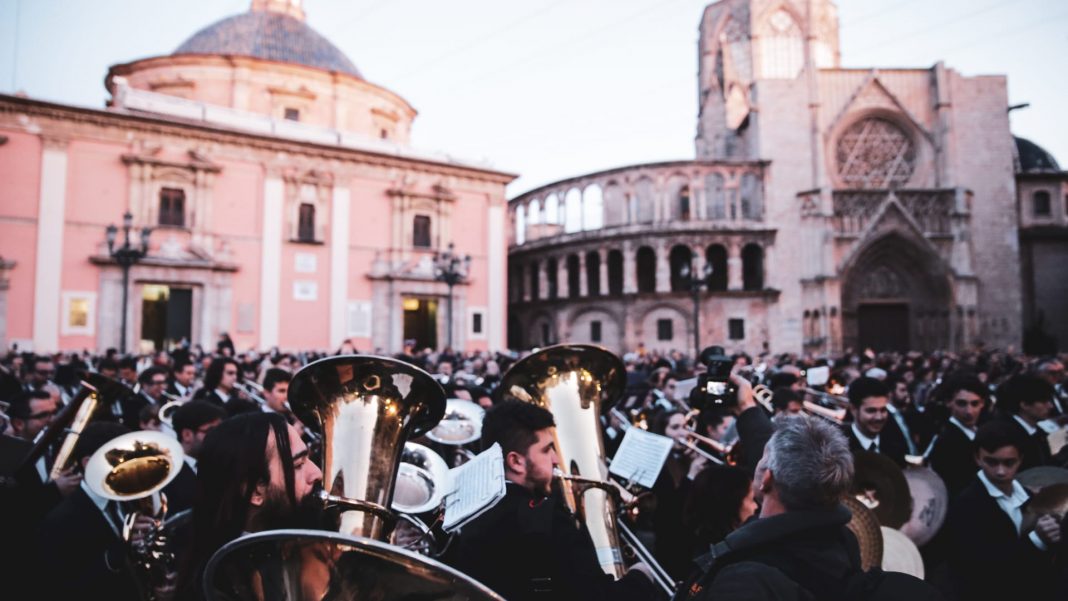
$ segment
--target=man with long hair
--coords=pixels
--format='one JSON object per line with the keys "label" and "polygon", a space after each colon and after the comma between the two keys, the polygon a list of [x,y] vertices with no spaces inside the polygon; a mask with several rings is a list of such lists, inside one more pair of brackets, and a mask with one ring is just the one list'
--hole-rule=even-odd
{"label": "man with long hair", "polygon": [[230,357],[218,357],[212,360],[206,371],[203,386],[193,398],[201,399],[211,402],[225,409],[228,415],[232,416],[247,412],[256,412],[260,410],[257,404],[244,396],[237,388],[237,384],[240,380],[240,367],[236,360]]}
{"label": "man with long hair", "polygon": [[193,509],[192,536],[189,552],[181,566],[178,587],[180,599],[199,599],[200,578],[207,562],[220,547],[246,533],[283,528],[315,527],[319,525],[314,491],[321,481],[322,473],[308,455],[308,450],[296,429],[288,424],[282,414],[257,412],[243,414],[223,421],[205,437],[197,463],[198,490]]}

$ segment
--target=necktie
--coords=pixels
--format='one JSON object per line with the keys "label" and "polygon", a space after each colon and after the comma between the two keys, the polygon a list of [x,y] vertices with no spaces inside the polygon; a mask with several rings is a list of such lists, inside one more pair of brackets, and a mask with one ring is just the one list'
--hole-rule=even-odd
{"label": "necktie", "polygon": [[879,452],[878,445],[876,441],[873,441],[869,447],[869,451],[874,453],[878,453]]}

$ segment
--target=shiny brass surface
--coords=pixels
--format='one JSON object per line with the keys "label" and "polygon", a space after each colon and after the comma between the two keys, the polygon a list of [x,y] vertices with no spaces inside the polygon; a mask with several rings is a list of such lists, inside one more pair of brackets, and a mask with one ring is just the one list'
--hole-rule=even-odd
{"label": "shiny brass surface", "polygon": [[[500,385],[504,398],[512,398],[539,405],[552,413],[555,421],[555,444],[561,470],[567,475],[605,482],[609,480],[600,421],[602,404],[614,402],[625,389],[625,371],[623,363],[617,356],[599,347],[591,345],[558,345],[546,348],[515,363],[503,377]],[[618,578],[625,572],[617,526],[617,509],[610,494],[602,487],[580,486],[566,478],[558,480],[568,507],[586,524],[594,543],[600,565],[605,572]]]}
{"label": "shiny brass surface", "polygon": [[424,371],[404,362],[376,356],[351,355],[326,358],[307,365],[296,374],[290,384],[288,397],[296,415],[313,428],[317,426],[322,436],[322,462],[324,497],[328,503],[338,504],[340,511],[338,529],[340,533],[382,540],[388,535],[395,482],[405,441],[428,431],[442,418],[445,410],[445,394],[439,383]]}
{"label": "shiny brass surface", "polygon": [[501,597],[480,583],[449,567],[419,555],[381,542],[338,534],[306,530],[278,530],[249,535],[225,545],[207,564],[204,574],[204,590],[209,601],[241,599],[247,601],[341,601],[357,600],[396,601],[418,599],[441,601],[504,601]]}
{"label": "shiny brass surface", "polygon": [[64,470],[71,466],[70,456],[80,434],[101,409],[117,401],[128,389],[119,382],[95,373],[88,373],[82,381],[82,389],[77,397],[70,403],[69,410],[74,412],[68,427],[60,419],[53,423],[54,427],[66,429],[67,433],[55,457],[49,478],[53,481],[60,476]]}
{"label": "shiny brass surface", "polygon": [[426,438],[436,443],[455,446],[469,444],[479,440],[481,433],[481,426],[485,411],[481,406],[474,402],[461,399],[448,399],[444,416],[440,422],[426,434]]}
{"label": "shiny brass surface", "polygon": [[862,569],[866,571],[873,567],[882,565],[883,557],[883,540],[879,522],[874,513],[864,504],[855,498],[847,496],[841,502],[852,512],[852,517],[847,526],[857,538],[861,556]]}
{"label": "shiny brass surface", "polygon": [[421,514],[438,508],[444,497],[449,475],[449,468],[444,459],[431,449],[423,445],[409,441],[405,443],[395,487],[392,508],[399,512],[409,514]]}

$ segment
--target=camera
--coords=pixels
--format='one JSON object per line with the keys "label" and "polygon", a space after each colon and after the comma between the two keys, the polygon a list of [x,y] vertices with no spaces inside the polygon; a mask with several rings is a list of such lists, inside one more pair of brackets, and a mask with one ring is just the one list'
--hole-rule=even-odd
{"label": "camera", "polygon": [[704,349],[698,357],[698,361],[707,367],[707,371],[699,376],[696,386],[692,390],[688,401],[691,407],[702,411],[717,408],[729,408],[737,405],[737,386],[729,380],[733,366],[733,362],[725,353],[724,349],[719,346],[711,346]]}

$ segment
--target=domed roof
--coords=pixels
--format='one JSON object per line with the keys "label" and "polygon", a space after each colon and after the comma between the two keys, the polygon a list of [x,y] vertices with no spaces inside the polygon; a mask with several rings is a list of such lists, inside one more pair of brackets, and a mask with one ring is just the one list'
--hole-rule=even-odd
{"label": "domed roof", "polygon": [[1035,172],[1061,171],[1058,163],[1050,153],[1041,147],[1026,139],[1014,136],[1018,158],[1018,171],[1024,173]]}
{"label": "domed roof", "polygon": [[179,46],[173,54],[201,54],[245,56],[280,62],[292,63],[362,77],[355,65],[333,44],[302,21],[287,14],[272,11],[255,10],[223,19],[199,31]]}

